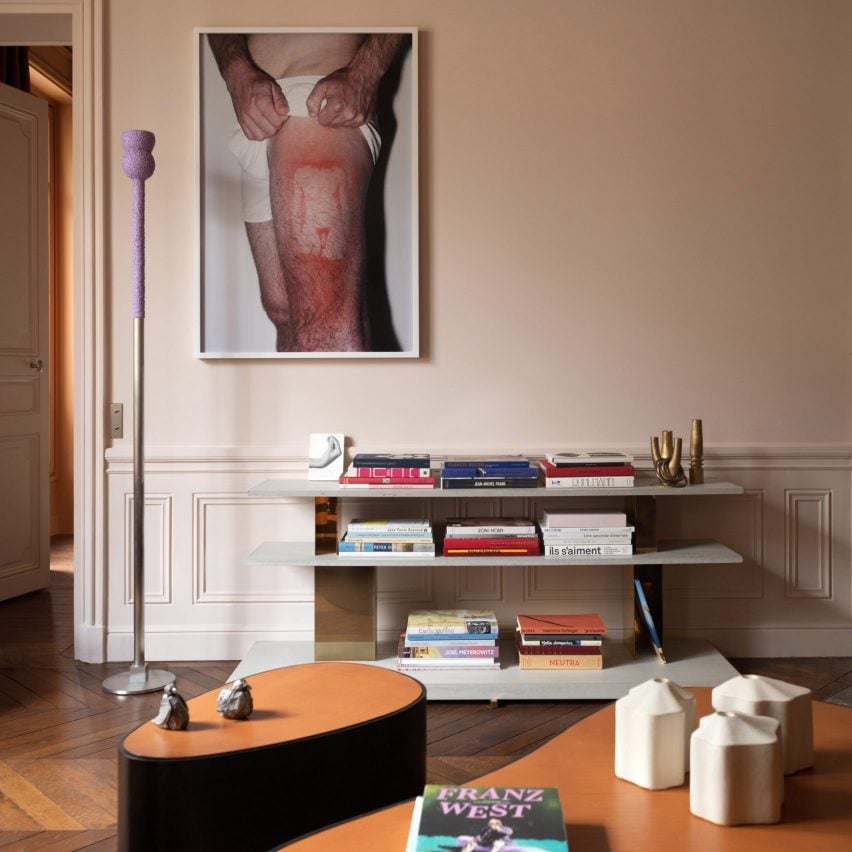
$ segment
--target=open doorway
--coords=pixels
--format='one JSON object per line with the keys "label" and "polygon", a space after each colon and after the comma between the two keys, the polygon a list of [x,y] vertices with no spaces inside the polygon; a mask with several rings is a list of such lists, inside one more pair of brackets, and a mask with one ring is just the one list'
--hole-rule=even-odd
{"label": "open doorway", "polygon": [[[0,44],[23,45],[64,45],[73,48],[73,128],[74,150],[73,170],[74,246],[73,304],[74,326],[73,354],[74,370],[74,497],[73,586],[74,658],[93,664],[105,660],[105,509],[105,371],[106,355],[104,279],[104,213],[103,78],[104,0],[0,0]],[[49,538],[44,549],[49,552]]]}
{"label": "open doorway", "polygon": [[65,45],[4,45],[0,47],[0,81],[2,85],[2,133],[0,137],[4,165],[3,244],[4,263],[9,265],[3,276],[3,305],[10,318],[3,325],[2,414],[6,415],[3,433],[3,462],[0,473],[6,499],[15,501],[5,522],[2,599],[48,586],[53,537],[63,537],[65,550],[73,546],[74,516],[73,460],[73,293],[74,287],[72,49]]}
{"label": "open doorway", "polygon": [[30,93],[48,102],[49,114],[48,240],[49,244],[49,371],[50,430],[49,471],[50,507],[50,533],[52,544],[60,536],[65,552],[73,538],[74,509],[73,500],[73,199],[72,49],[63,45],[37,45],[28,48]]}

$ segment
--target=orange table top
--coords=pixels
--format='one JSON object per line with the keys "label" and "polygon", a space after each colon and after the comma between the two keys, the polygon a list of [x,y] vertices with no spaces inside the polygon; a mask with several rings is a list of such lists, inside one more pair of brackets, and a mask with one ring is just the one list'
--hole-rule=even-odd
{"label": "orange table top", "polygon": [[[525,758],[470,782],[475,785],[524,786],[550,786],[559,787],[570,852],[660,852],[754,852],[760,850],[799,852],[809,848],[815,852],[848,852],[852,847],[852,709],[814,701],[815,767],[786,777],[782,821],[777,825],[721,827],[690,814],[688,784],[671,790],[649,791],[614,776],[614,705],[610,705],[573,726]],[[287,846],[288,852],[326,852],[330,849],[345,849],[349,852],[399,852],[405,848],[412,809],[411,801],[312,835]],[[699,717],[710,712],[710,690],[695,688]]]}
{"label": "orange table top", "polygon": [[188,701],[190,720],[187,731],[167,731],[149,722],[142,725],[126,737],[123,743],[125,751],[133,757],[172,759],[204,756],[261,747],[325,734],[355,725],[366,723],[402,710],[421,698],[424,689],[418,681],[394,671],[357,663],[321,662],[286,667],[248,677],[255,709],[248,720],[227,720],[216,711],[216,700],[220,690],[216,689]]}

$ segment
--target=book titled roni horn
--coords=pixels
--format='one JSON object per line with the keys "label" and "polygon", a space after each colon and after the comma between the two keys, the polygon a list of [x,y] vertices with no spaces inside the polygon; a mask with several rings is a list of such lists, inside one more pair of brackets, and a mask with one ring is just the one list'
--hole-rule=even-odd
{"label": "book titled roni horn", "polygon": [[446,852],[451,849],[460,852],[490,852],[495,849],[504,852],[568,852],[564,818],[557,788],[528,786],[503,787],[426,785],[422,799],[422,807],[414,817],[418,822],[415,833],[414,824],[409,838],[416,839],[412,852]]}

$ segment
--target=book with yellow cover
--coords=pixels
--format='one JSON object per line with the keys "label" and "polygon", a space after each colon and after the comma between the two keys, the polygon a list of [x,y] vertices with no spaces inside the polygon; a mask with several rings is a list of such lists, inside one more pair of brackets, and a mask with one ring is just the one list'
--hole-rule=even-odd
{"label": "book with yellow cover", "polygon": [[581,670],[598,670],[603,668],[603,654],[579,655],[524,654],[518,654],[519,670],[547,670],[558,671]]}

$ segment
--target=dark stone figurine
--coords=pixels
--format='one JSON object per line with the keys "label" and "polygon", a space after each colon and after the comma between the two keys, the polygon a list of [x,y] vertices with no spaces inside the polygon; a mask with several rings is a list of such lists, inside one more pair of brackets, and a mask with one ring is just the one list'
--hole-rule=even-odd
{"label": "dark stone figurine", "polygon": [[253,711],[253,701],[251,693],[251,688],[245,679],[238,679],[229,686],[224,687],[220,692],[217,701],[217,711],[227,719],[240,720],[247,719]]}
{"label": "dark stone figurine", "polygon": [[152,722],[165,730],[185,730],[189,722],[189,713],[187,703],[178,692],[174,683],[170,683],[164,689],[164,693],[160,703],[158,715]]}

